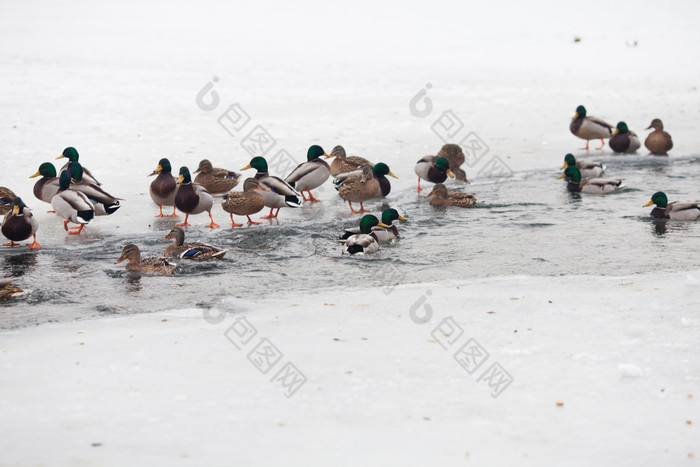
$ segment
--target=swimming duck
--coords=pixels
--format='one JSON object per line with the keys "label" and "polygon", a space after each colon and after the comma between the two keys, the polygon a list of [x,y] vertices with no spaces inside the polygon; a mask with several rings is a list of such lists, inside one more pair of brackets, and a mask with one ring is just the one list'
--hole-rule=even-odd
{"label": "swimming duck", "polygon": [[637,135],[633,131],[629,130],[626,123],[621,121],[617,125],[612,137],[610,138],[609,145],[612,150],[618,153],[632,153],[640,148],[641,144]]}
{"label": "swimming duck", "polygon": [[586,140],[586,147],[581,149],[589,150],[589,140],[601,138],[601,146],[595,149],[601,150],[604,146],[604,139],[610,137],[612,133],[612,125],[598,118],[592,116],[588,116],[585,107],[581,105],[577,107],[576,112],[572,119],[570,126],[571,133],[580,138]]}
{"label": "swimming duck", "polygon": [[346,152],[342,146],[339,145],[334,147],[330,155],[327,155],[326,158],[335,158],[330,165],[330,172],[332,176],[336,177],[338,174],[351,172],[359,169],[360,167],[365,166],[373,167],[374,164],[364,158],[357,156],[347,156]]}
{"label": "swimming duck", "polygon": [[8,298],[16,297],[21,296],[27,294],[19,286],[14,285],[12,281],[0,281],[0,300]]}
{"label": "swimming duck", "polygon": [[446,158],[437,156],[425,156],[418,161],[414,169],[415,173],[418,175],[418,192],[423,191],[420,187],[420,180],[422,179],[434,183],[441,183],[445,181],[447,177],[454,178],[454,175],[450,168],[449,162]]}
{"label": "swimming duck", "polygon": [[[79,159],[79,155],[76,149],[72,147],[68,147],[64,149],[62,154],[55,159],[67,158],[70,161],[62,167],[59,172],[68,169],[68,164],[71,162],[77,162]],[[97,181],[91,173],[87,168],[83,168],[84,170],[84,179],[89,182],[99,186],[101,186],[101,183]]]}
{"label": "swimming duck", "polygon": [[450,169],[454,173],[455,179],[467,183],[469,183],[466,176],[466,172],[461,168],[465,161],[465,156],[460,146],[456,144],[445,144],[440,150],[437,155],[439,157],[443,157],[448,160]]}
{"label": "swimming duck", "polygon": [[13,191],[8,188],[0,186],[0,215],[7,214],[12,208],[12,202],[16,196]]}
{"label": "swimming duck", "polygon": [[171,263],[165,258],[150,257],[142,259],[139,248],[134,244],[127,244],[123,249],[120,258],[113,264],[118,264],[126,260],[128,260],[126,267],[126,271],[143,272],[149,272],[161,274],[171,274],[176,266],[177,265]]}
{"label": "swimming duck", "polygon": [[203,159],[199,164],[198,169],[193,173],[197,174],[193,183],[198,183],[204,187],[208,192],[215,195],[226,193],[235,187],[239,182],[241,174],[221,168],[214,168],[208,159]]}
{"label": "swimming duck", "polygon": [[32,214],[30,209],[28,209],[20,197],[15,197],[12,202],[12,210],[5,215],[1,228],[2,234],[11,241],[3,246],[14,246],[17,242],[25,240],[32,236],[34,240],[32,243],[28,243],[27,246],[32,249],[40,249],[41,245],[36,240],[36,232],[38,228],[38,223]]}
{"label": "swimming duck", "polygon": [[173,257],[198,261],[208,260],[213,258],[218,259],[223,259],[228,249],[223,249],[210,245],[198,242],[194,242],[184,243],[185,233],[183,229],[179,227],[174,227],[167,235],[162,238],[167,239],[174,239],[173,243],[166,247],[164,254],[167,257]]}
{"label": "swimming duck", "polygon": [[[307,152],[307,161],[298,166],[286,177],[285,181],[296,190],[301,193],[304,201],[320,202],[313,196],[310,190],[317,188],[323,184],[329,177],[331,173],[330,167],[325,161],[320,158],[323,156],[330,157],[319,145],[312,145]],[[308,191],[309,199],[304,195],[304,191]]]}
{"label": "swimming duck", "polygon": [[432,198],[429,205],[434,206],[454,206],[466,208],[471,208],[478,201],[474,195],[452,190],[448,191],[445,185],[440,183],[434,185],[433,190],[425,197]]}
{"label": "swimming duck", "polygon": [[664,131],[664,127],[662,121],[659,118],[653,119],[648,129],[654,128],[654,131],[649,134],[645,140],[645,147],[654,155],[663,155],[668,156],[668,151],[673,148],[673,142],[671,136],[668,132]]}
{"label": "swimming duck", "polygon": [[[389,227],[384,228],[378,225],[371,228],[371,231],[379,243],[388,243],[398,237],[398,228],[393,223],[394,220],[408,221],[408,219],[400,215],[397,210],[389,208],[383,212],[381,222]],[[342,234],[337,240],[344,243],[347,239],[353,235],[360,234],[361,230],[359,226],[350,228],[344,229]]]}
{"label": "swimming duck", "polygon": [[376,226],[386,228],[390,227],[380,222],[374,215],[364,215],[360,222],[360,233],[352,235],[346,239],[343,249],[343,253],[347,253],[351,255],[360,254],[368,254],[376,252],[378,249],[378,239],[376,233],[371,230]]}
{"label": "swimming duck", "polygon": [[[277,217],[281,208],[286,207],[298,208],[302,206],[300,198],[301,194],[285,181],[278,177],[269,175],[267,163],[263,157],[257,156],[252,159],[248,165],[240,170],[246,170],[252,168],[256,168],[257,172],[254,178],[259,181],[260,185],[268,190],[262,193],[265,200],[265,206],[270,207],[271,211],[268,215],[261,217],[264,219]],[[273,215],[274,208],[277,208],[277,212]]]}
{"label": "swimming duck", "polygon": [[[154,217],[180,217],[176,214],[175,197],[178,189],[177,180],[172,174],[172,168],[170,162],[167,158],[162,158],[153,172],[147,176],[159,175],[150,184],[149,192],[152,199],[159,207],[160,213]],[[173,206],[173,213],[170,215],[164,215],[162,212],[162,206]]]}
{"label": "swimming duck", "polygon": [[566,154],[563,165],[560,169],[564,169],[569,166],[574,166],[578,168],[583,178],[595,178],[600,176],[603,172],[605,168],[600,162],[595,162],[582,160],[578,160],[571,154]]}
{"label": "swimming duck", "polygon": [[250,215],[260,212],[265,206],[265,200],[260,191],[270,191],[261,186],[258,180],[254,178],[247,178],[243,184],[244,192],[230,192],[225,195],[222,204],[223,210],[230,213],[232,227],[241,226],[243,225],[235,223],[233,218],[233,214],[244,215],[248,218],[248,224],[262,224],[251,220]]}
{"label": "swimming duck", "polygon": [[697,220],[700,215],[700,210],[699,203],[681,202],[673,202],[669,203],[666,194],[662,192],[655,192],[652,196],[650,201],[642,207],[647,207],[653,204],[657,206],[651,211],[651,216],[655,218],[677,220]]}
{"label": "swimming duck", "polygon": [[41,175],[43,177],[37,181],[34,186],[33,189],[34,196],[38,199],[47,203],[51,204],[52,199],[59,190],[59,181],[56,170],[53,164],[48,162],[40,164],[38,171],[28,178],[34,178]]}
{"label": "swimming duck", "polygon": [[74,182],[71,186],[71,190],[78,191],[86,195],[93,205],[95,209],[95,216],[111,215],[121,207],[120,202],[121,199],[115,197],[108,193],[100,187],[88,181],[84,178],[84,172],[82,167],[78,161],[71,161],[68,165],[68,169]]}
{"label": "swimming duck", "polygon": [[[360,171],[356,171],[345,174],[339,174],[338,179],[334,181],[335,187],[342,199],[348,202],[352,213],[372,212],[365,209],[363,205],[364,201],[380,196],[390,191],[390,185],[384,176],[386,174],[396,177],[390,171],[387,165],[379,162],[373,168],[368,166],[363,166]],[[352,202],[360,202],[360,211],[353,210]]]}
{"label": "swimming duck", "polygon": [[209,228],[218,228],[220,226],[214,222],[211,212],[213,204],[213,197],[200,185],[192,182],[190,173],[188,168],[184,166],[180,168],[178,181],[179,187],[175,197],[175,207],[186,214],[184,222],[176,224],[178,226],[190,226],[187,221],[190,214],[198,214],[206,211],[210,217],[211,223],[205,226]]}
{"label": "swimming duck", "polygon": [[51,203],[56,213],[64,219],[64,228],[68,233],[68,222],[79,224],[79,226],[70,227],[69,235],[76,235],[80,233],[84,227],[94,216],[94,206],[85,194],[70,189],[72,179],[70,174],[67,170],[63,170],[60,174],[59,179],[59,190],[56,195],[52,198]]}
{"label": "swimming duck", "polygon": [[570,166],[566,168],[564,173],[557,177],[559,179],[566,178],[568,191],[573,192],[579,192],[597,194],[605,194],[613,192],[622,187],[622,179],[581,178],[581,174],[578,168]]}

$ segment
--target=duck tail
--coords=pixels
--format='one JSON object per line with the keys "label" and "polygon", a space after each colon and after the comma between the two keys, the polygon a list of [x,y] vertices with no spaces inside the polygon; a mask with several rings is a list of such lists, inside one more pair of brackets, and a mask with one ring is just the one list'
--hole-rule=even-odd
{"label": "duck tail", "polygon": [[337,241],[342,242],[340,243],[345,243],[347,239],[351,237],[353,234],[352,232],[344,231],[342,235],[337,238]]}
{"label": "duck tail", "polygon": [[357,244],[347,247],[347,252],[352,255],[357,254],[362,254],[364,253],[364,249],[361,245]]}
{"label": "duck tail", "polygon": [[83,211],[77,211],[76,219],[77,219],[79,223],[84,224],[90,223],[88,222],[93,219],[94,215],[94,211],[90,210],[85,210]]}
{"label": "duck tail", "polygon": [[297,208],[301,207],[302,205],[301,200],[296,196],[292,195],[289,195],[285,196],[285,203],[288,207]]}
{"label": "duck tail", "polygon": [[105,204],[104,207],[106,214],[110,215],[117,211],[121,206],[118,200],[117,202],[108,204]]}
{"label": "duck tail", "polygon": [[215,258],[219,259],[223,259],[227,251],[228,253],[229,249],[224,249],[213,254],[212,257]]}

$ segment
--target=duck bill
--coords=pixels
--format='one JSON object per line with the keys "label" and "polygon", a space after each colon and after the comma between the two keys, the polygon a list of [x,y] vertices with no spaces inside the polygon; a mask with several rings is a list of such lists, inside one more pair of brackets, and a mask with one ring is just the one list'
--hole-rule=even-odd
{"label": "duck bill", "polygon": [[398,177],[390,171],[389,171],[387,175],[388,175],[397,179],[400,178]]}
{"label": "duck bill", "polygon": [[618,134],[619,134],[619,130],[617,128],[613,131],[612,135],[614,136]]}
{"label": "duck bill", "polygon": [[161,166],[159,165],[158,165],[151,174],[147,175],[148,177],[153,176],[158,174],[163,170]]}
{"label": "duck bill", "polygon": [[57,160],[65,157],[63,154],[59,156],[55,159]]}
{"label": "duck bill", "polygon": [[435,196],[435,192],[431,192],[430,194],[426,195],[426,198],[431,198],[429,197]]}
{"label": "duck bill", "polygon": [[18,215],[20,210],[18,205],[15,205],[12,210],[12,214],[14,215]]}
{"label": "duck bill", "polygon": [[377,225],[380,227],[386,228],[390,228],[391,226],[388,225],[381,222],[380,221]]}
{"label": "duck bill", "polygon": [[41,175],[39,171],[37,171],[37,172],[29,177],[29,178],[33,178],[37,177]]}
{"label": "duck bill", "polygon": [[121,258],[117,260],[117,262],[116,260],[114,264],[118,264],[124,261],[125,259],[126,258]]}
{"label": "duck bill", "polygon": [[451,169],[447,169],[446,171],[447,175],[451,178],[455,178],[455,176]]}
{"label": "duck bill", "polygon": [[333,155],[330,155],[326,153],[324,153],[323,156],[326,160],[327,159],[334,157]]}
{"label": "duck bill", "polygon": [[177,183],[182,183],[184,181],[184,177],[183,175],[179,175],[178,180],[177,178]]}
{"label": "duck bill", "polygon": [[579,116],[578,112],[576,112],[572,118],[573,119],[577,119]]}
{"label": "duck bill", "polygon": [[399,220],[404,221],[408,221],[408,219],[400,215],[398,217]]}
{"label": "duck bill", "polygon": [[565,161],[564,163],[561,167],[562,170],[566,168],[568,165],[567,161],[566,163]]}
{"label": "duck bill", "polygon": [[242,170],[246,170],[252,168],[253,168],[249,163],[248,165],[240,169],[242,172]]}
{"label": "duck bill", "polygon": [[653,128],[651,125],[644,130],[647,130],[652,129]]}
{"label": "duck bill", "polygon": [[557,179],[561,179],[566,177],[565,173],[563,173],[557,177]]}
{"label": "duck bill", "polygon": [[653,204],[654,204],[653,200],[651,200],[644,205],[643,206],[643,207],[647,207],[652,205]]}
{"label": "duck bill", "polygon": [[167,234],[167,235],[162,238],[164,239],[172,239],[172,236],[169,234]]}

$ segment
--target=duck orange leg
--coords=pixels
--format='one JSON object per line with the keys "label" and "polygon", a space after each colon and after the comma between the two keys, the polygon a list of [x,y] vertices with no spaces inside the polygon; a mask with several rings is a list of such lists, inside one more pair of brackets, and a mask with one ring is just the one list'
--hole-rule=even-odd
{"label": "duck orange leg", "polygon": [[70,222],[68,219],[64,221],[64,229],[67,233],[68,231],[68,223]]}
{"label": "duck orange leg", "polygon": [[418,179],[418,183],[417,192],[419,192],[423,191],[420,186],[420,176]]}
{"label": "duck orange leg", "polygon": [[[309,197],[308,201],[316,202],[320,202],[322,201],[318,199],[313,196],[310,190],[310,189],[307,188],[307,191],[309,195]],[[302,194],[303,196],[303,191]]]}
{"label": "duck orange leg", "polygon": [[16,246],[20,244],[14,242],[14,241],[11,240],[9,243],[4,243],[3,246]]}
{"label": "duck orange leg", "polygon": [[230,212],[231,224],[232,222],[232,228],[235,227],[241,226],[244,224],[239,224],[235,223],[232,212],[231,214]]}
{"label": "duck orange leg", "polygon": [[350,207],[352,213],[355,214],[364,212],[362,210],[358,211],[354,210],[352,206],[352,202],[348,201],[348,203]]}
{"label": "duck orange leg", "polygon": [[212,228],[219,228],[220,226],[213,221],[213,218],[211,212],[208,212],[208,213],[210,217],[211,223],[207,225],[205,225],[205,227]]}
{"label": "duck orange leg", "polygon": [[186,214],[186,218],[185,218],[184,222],[175,224],[177,226],[189,226],[191,225],[187,222],[189,214]]}
{"label": "duck orange leg", "polygon": [[34,240],[32,243],[28,243],[27,246],[31,249],[41,249],[41,245],[37,243],[36,238],[36,234],[33,235]]}
{"label": "duck orange leg", "polygon": [[70,230],[69,235],[79,235],[82,231],[84,227],[84,224],[80,224],[79,226],[71,227],[71,232]]}
{"label": "duck orange leg", "polygon": [[601,140],[601,146],[595,149],[599,150],[602,150],[605,145],[604,139],[602,137]]}
{"label": "duck orange leg", "polygon": [[586,146],[582,148],[580,148],[578,149],[585,150],[589,150],[589,140],[586,140]]}
{"label": "duck orange leg", "polygon": [[159,215],[153,216],[157,218],[161,217],[165,217],[165,216],[162,211],[162,205],[158,204],[160,211]]}
{"label": "duck orange leg", "polygon": [[265,219],[276,218],[279,212],[280,207],[279,209],[278,207],[277,213],[273,215],[274,208],[272,206],[269,214],[265,216],[262,216],[261,219]]}
{"label": "duck orange leg", "polygon": [[255,222],[251,219],[249,215],[245,216],[248,218],[248,225],[254,224],[255,225],[263,224],[260,222]]}
{"label": "duck orange leg", "polygon": [[361,206],[361,210],[358,212],[363,213],[368,213],[373,211],[364,209],[362,201],[360,204]]}

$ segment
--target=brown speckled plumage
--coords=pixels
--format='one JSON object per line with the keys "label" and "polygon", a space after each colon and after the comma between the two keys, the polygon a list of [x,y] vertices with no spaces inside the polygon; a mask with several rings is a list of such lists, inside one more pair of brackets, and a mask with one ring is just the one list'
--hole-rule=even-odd
{"label": "brown speckled plumage", "polygon": [[209,193],[216,194],[226,193],[238,185],[241,174],[221,168],[214,168],[209,160],[205,159],[200,162],[197,170],[195,171],[196,175],[194,182],[203,186]]}
{"label": "brown speckled plumage", "polygon": [[16,196],[13,191],[8,188],[0,186],[0,198],[3,202],[0,202],[0,215],[4,215],[11,209],[11,205],[13,200]]}
{"label": "brown speckled plumage", "polygon": [[331,176],[335,176],[342,173],[352,172],[362,166],[368,166],[373,169],[374,164],[364,158],[356,156],[347,156],[343,146],[335,146],[331,152],[330,156],[335,158],[330,165]]}
{"label": "brown speckled plumage", "polygon": [[448,191],[445,185],[441,183],[439,183],[434,186],[432,192],[427,196],[431,198],[430,205],[435,206],[454,206],[466,208],[471,208],[477,201],[473,195],[456,191]]}
{"label": "brown speckled plumage", "polygon": [[167,275],[172,274],[175,267],[175,265],[168,262],[166,258],[161,258],[151,257],[142,259],[141,257],[139,248],[134,244],[127,244],[123,249],[120,258],[114,263],[117,264],[125,260],[129,260],[125,268],[127,271],[140,272],[148,272]]}
{"label": "brown speckled plumage", "polygon": [[371,166],[364,166],[362,175],[355,175],[347,178],[340,183],[338,189],[339,195],[343,200],[357,203],[366,201],[376,196],[381,188],[373,175]]}
{"label": "brown speckled plumage", "polygon": [[649,134],[645,140],[645,147],[654,155],[663,155],[667,156],[669,151],[673,148],[673,142],[671,136],[668,132],[664,131],[664,127],[662,121],[659,119],[654,119],[647,129],[654,128],[654,131]]}
{"label": "brown speckled plumage", "polygon": [[18,286],[14,285],[12,281],[0,281],[0,300],[3,300],[7,298],[15,297],[23,295],[26,293]]}
{"label": "brown speckled plumage", "polygon": [[469,183],[467,179],[466,173],[461,167],[465,162],[465,156],[460,146],[456,144],[445,144],[440,150],[437,155],[439,157],[443,157],[448,160],[450,168],[453,172],[455,176],[455,179],[464,182]]}

